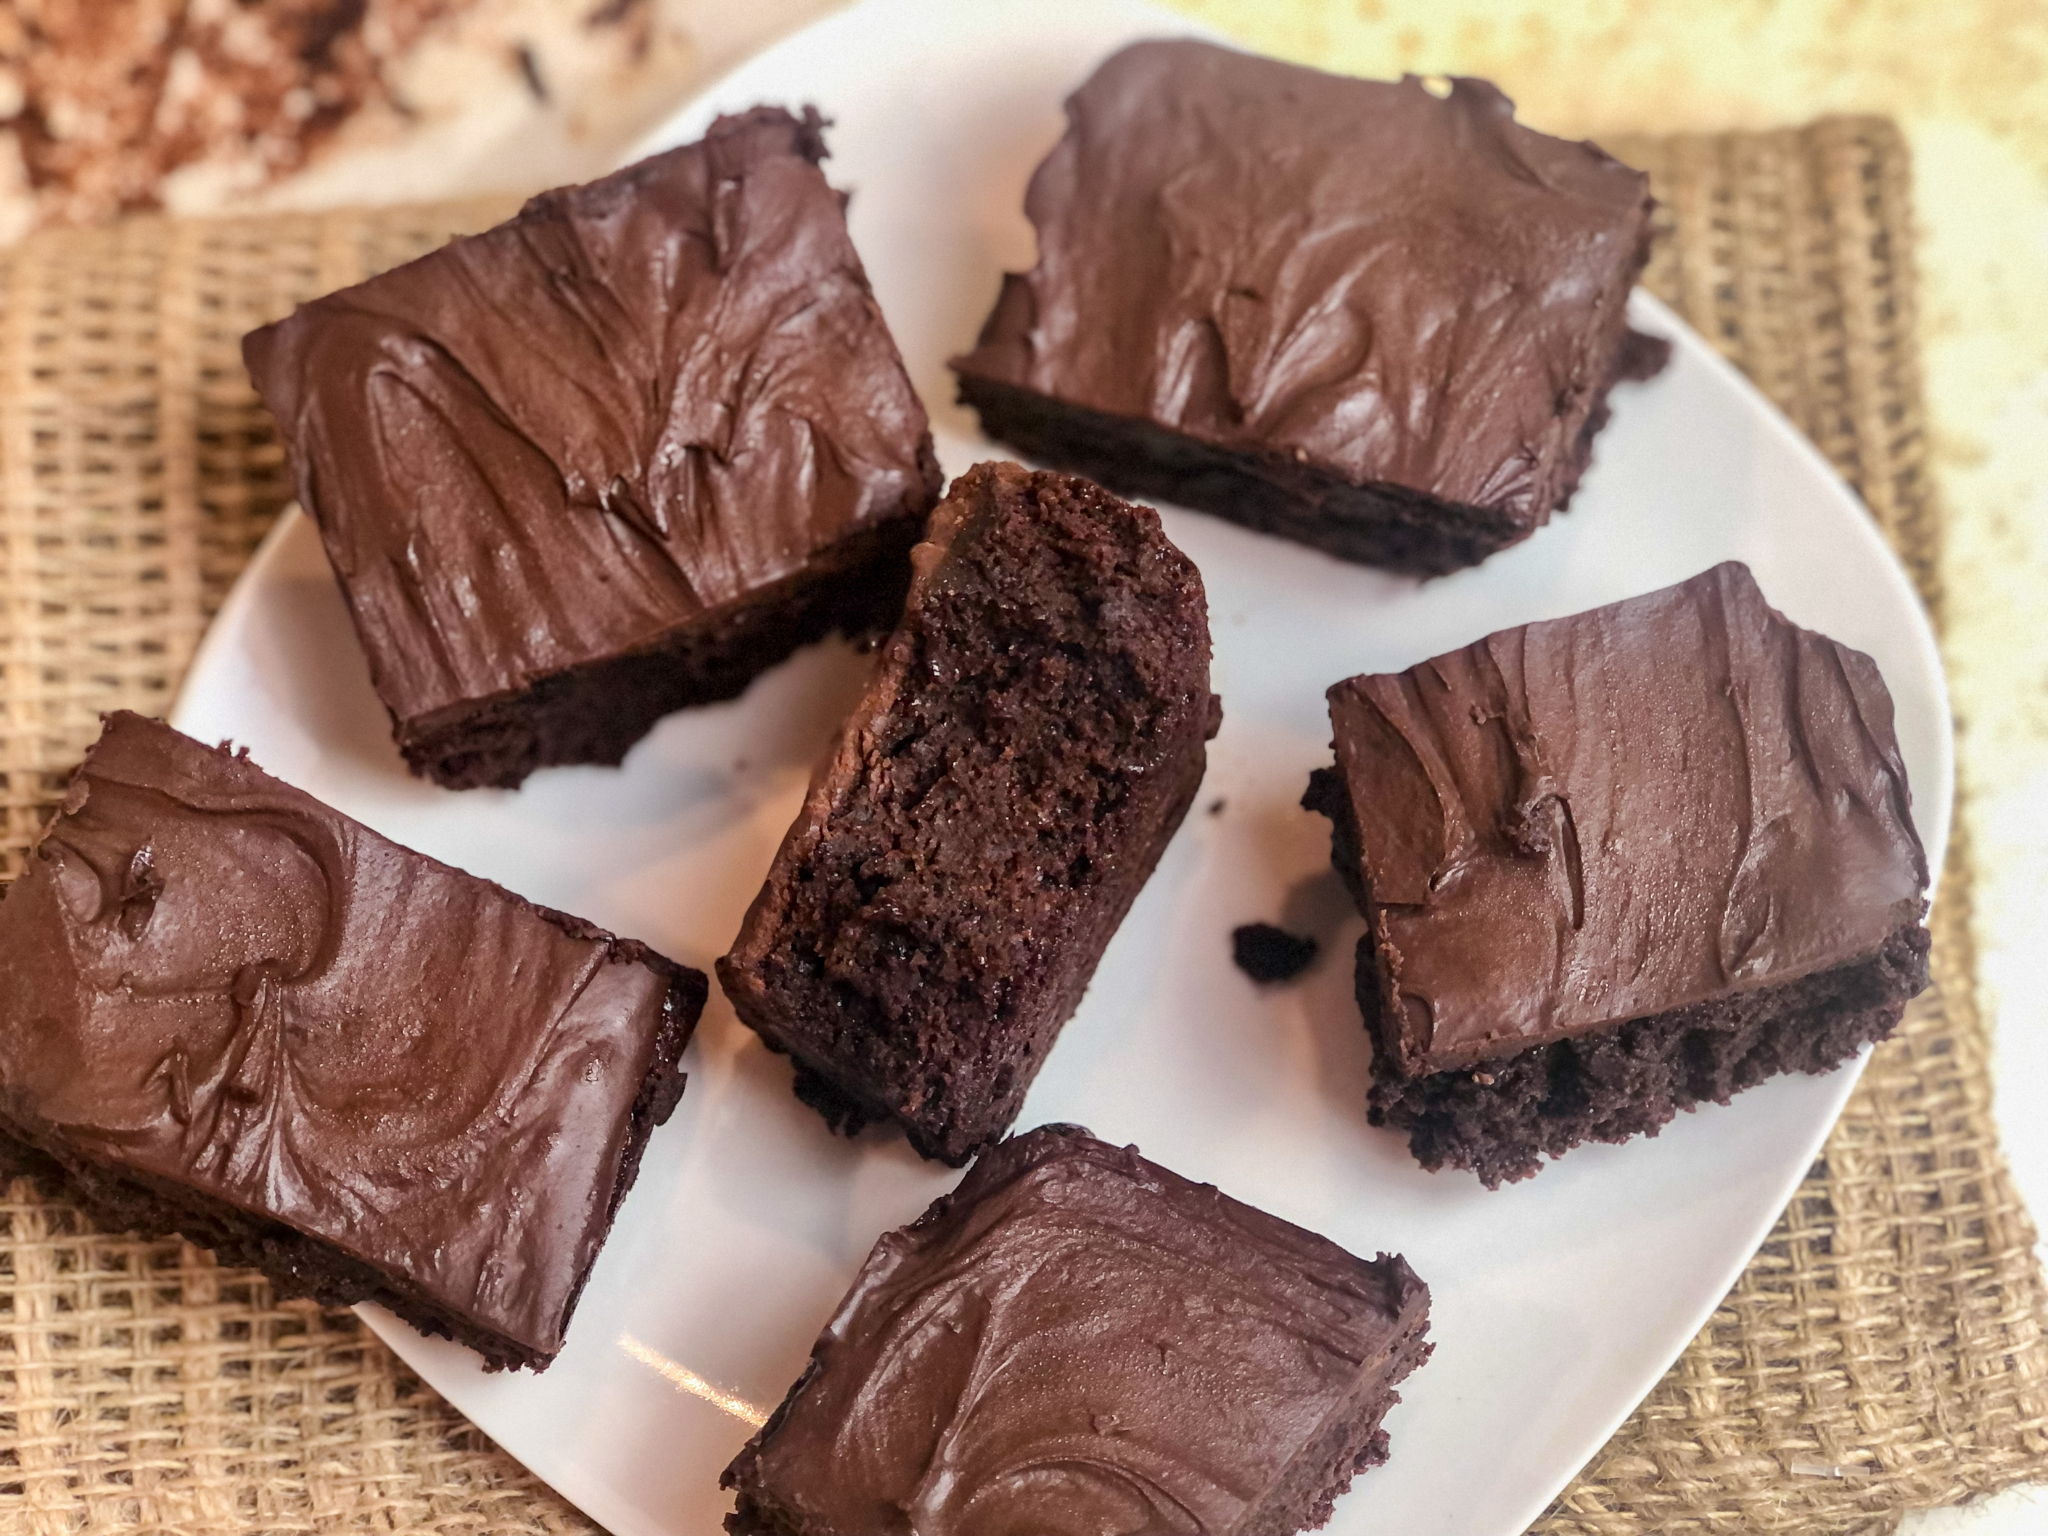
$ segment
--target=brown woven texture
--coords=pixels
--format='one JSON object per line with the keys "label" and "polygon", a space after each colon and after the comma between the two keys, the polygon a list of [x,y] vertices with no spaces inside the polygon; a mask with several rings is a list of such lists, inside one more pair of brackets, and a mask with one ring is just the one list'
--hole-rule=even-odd
{"label": "brown woven texture", "polygon": [[[1800,1532],[1880,1536],[1906,1507],[1947,1502],[2048,1473],[2048,1342],[2031,1225],[2006,1176],[1991,1123],[1985,1037],[1972,1000],[1967,858],[1957,838],[1936,912],[1939,989],[1874,1061],[1824,1155],[1737,1288],[1636,1415],[1537,1528],[1545,1536]],[[0,879],[12,874],[108,707],[165,712],[203,626],[287,496],[280,447],[239,366],[238,336],[307,298],[490,221],[506,204],[194,222],[137,221],[111,230],[43,236],[0,259]],[[272,1300],[266,1283],[180,1244],[109,1236],[23,1179],[0,1199],[0,1533],[89,1530],[558,1532],[591,1528],[408,1373],[349,1313]],[[1858,118],[1778,133],[1633,140],[1615,147],[1655,176],[1668,229],[1647,281],[1764,387],[1860,490],[1938,611],[1938,519],[1930,496],[1913,334],[1907,156],[1894,128]]]}

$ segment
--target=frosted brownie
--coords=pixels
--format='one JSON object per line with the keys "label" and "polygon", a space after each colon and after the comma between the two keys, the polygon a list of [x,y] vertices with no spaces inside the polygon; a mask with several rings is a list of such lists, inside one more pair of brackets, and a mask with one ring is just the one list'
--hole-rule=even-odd
{"label": "frosted brownie", "polygon": [[1398,674],[1354,677],[1328,690],[1337,763],[1314,774],[1305,804],[1333,820],[1333,858],[1370,924],[1358,950],[1357,995],[1375,1047],[1370,1118],[1403,1129],[1424,1166],[1473,1168],[1488,1185],[1524,1177],[1573,1145],[1653,1133],[1681,1110],[1720,1101],[1777,1073],[1827,1071],[1887,1034],[1928,979],[1927,862],[1915,829],[1889,694],[1872,658],[1788,621],[1769,606],[1746,566],[1729,562],[1673,587],[1568,618],[1509,629]]}
{"label": "frosted brownie", "polygon": [[1456,79],[1440,97],[1413,76],[1396,83],[1348,79],[1191,40],[1139,42],[1110,57],[1067,101],[1068,131],[1031,179],[1025,208],[1038,233],[1038,265],[1007,277],[976,346],[952,365],[986,432],[1031,457],[1088,475],[1125,494],[1170,499],[1352,559],[1427,576],[1470,565],[1532,533],[1568,500],[1587,465],[1613,383],[1660,367],[1666,344],[1630,332],[1625,304],[1652,240],[1648,180],[1590,145],[1548,137],[1515,122],[1512,103],[1484,80]]}
{"label": "frosted brownie", "polygon": [[183,1236],[270,1277],[279,1295],[384,1304],[419,1328],[475,1347],[492,1367],[544,1367],[561,1348],[572,1310],[654,1128],[671,1114],[684,1088],[678,1063],[707,995],[704,975],[390,842],[223,748],[208,748],[153,720],[114,714],[20,878],[0,892],[0,1147],[59,1167],[81,1200],[112,1228]]}
{"label": "frosted brownie", "polygon": [[1323,1524],[1355,1475],[1387,1459],[1384,1414],[1400,1398],[1394,1388],[1428,1357],[1429,1290],[1398,1255],[1361,1261],[1335,1244],[1069,1126],[1051,1126],[1002,1142],[915,1224],[882,1237],[815,1346],[809,1368],[722,1479],[738,1496],[726,1529],[738,1536],[864,1536],[886,1530],[922,1533],[1172,1531],[1198,1536],[1276,1536]]}
{"label": "frosted brownie", "polygon": [[243,341],[251,378],[285,434],[301,502],[317,522],[403,754],[414,770],[452,787],[514,785],[543,764],[616,763],[664,712],[737,694],[759,671],[825,631],[887,629],[900,609],[910,549],[941,486],[925,419],[846,230],[843,201],[817,166],[826,153],[818,116],[765,108],[717,121],[702,141],[659,154],[598,181],[541,195],[509,222],[310,304]]}

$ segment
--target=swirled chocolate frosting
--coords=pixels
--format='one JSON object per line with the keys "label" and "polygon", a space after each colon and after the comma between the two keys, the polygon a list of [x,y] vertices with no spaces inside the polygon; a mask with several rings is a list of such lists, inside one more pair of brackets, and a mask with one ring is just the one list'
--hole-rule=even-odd
{"label": "swirled chocolate frosting", "polygon": [[497,1359],[544,1363],[560,1346],[572,1304],[633,1173],[647,1128],[673,1108],[682,1086],[676,1063],[706,995],[703,976],[388,841],[224,749],[210,749],[155,721],[113,715],[24,873],[0,898],[0,1131],[137,1198],[169,1200],[173,1227],[196,1213],[213,1229],[272,1234],[274,1251],[312,1238],[343,1276],[375,1275],[393,1304],[478,1343]]}
{"label": "swirled chocolate frosting", "polygon": [[1459,78],[1441,98],[1412,76],[1396,84],[1348,79],[1191,40],[1139,42],[1113,55],[1067,100],[1068,131],[1033,176],[1024,206],[1038,233],[1038,265],[1009,279],[976,347],[953,364],[962,375],[1019,387],[1105,416],[1153,422],[1211,446],[1314,467],[1353,484],[1385,484],[1437,500],[1509,512],[1528,531],[1542,522],[1576,482],[1601,396],[1627,365],[1625,300],[1649,247],[1647,179],[1589,145],[1552,138],[1515,122],[1512,103],[1488,82]]}
{"label": "swirled chocolate frosting", "polygon": [[791,579],[822,551],[887,519],[922,518],[939,490],[926,422],[846,230],[842,200],[817,167],[825,153],[819,117],[761,108],[716,122],[705,138],[586,185],[540,195],[510,222],[315,302],[243,342],[251,377],[285,433],[301,501],[318,521],[384,702],[400,720],[526,688],[553,674],[649,645]]}
{"label": "swirled chocolate frosting", "polygon": [[1397,674],[1349,678],[1328,691],[1336,748],[1340,866],[1362,896],[1378,950],[1384,1030],[1404,1076],[1456,1067],[1612,1024],[1813,974],[1868,954],[1923,914],[1928,877],[1885,683],[1871,657],[1791,623],[1768,604],[1746,566],[1731,561],[1673,587],[1571,617],[1503,631]]}
{"label": "swirled chocolate frosting", "polygon": [[1353,1470],[1384,1455],[1378,1424],[1398,1380],[1426,1357],[1427,1289],[1398,1256],[1363,1262],[1325,1240],[1070,1127],[1048,1127],[1002,1142],[917,1223],[882,1237],[817,1344],[809,1370],[723,1479],[740,1494],[732,1531],[902,1532],[909,1536],[1076,1536],[1292,1530],[1324,1513]]}

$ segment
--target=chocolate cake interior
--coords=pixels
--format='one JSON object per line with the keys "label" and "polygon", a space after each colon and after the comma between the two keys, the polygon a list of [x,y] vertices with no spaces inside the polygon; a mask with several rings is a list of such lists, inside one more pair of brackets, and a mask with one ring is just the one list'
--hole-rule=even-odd
{"label": "chocolate cake interior", "polygon": [[1197,792],[1215,716],[1207,684],[1208,634],[1199,576],[1163,536],[1156,517],[1077,479],[995,464],[963,475],[936,516],[907,612],[867,698],[841,735],[719,975],[743,1020],[798,1063],[797,1092],[843,1131],[893,1115],[924,1155],[960,1164],[1009,1125],[1108,941]]}

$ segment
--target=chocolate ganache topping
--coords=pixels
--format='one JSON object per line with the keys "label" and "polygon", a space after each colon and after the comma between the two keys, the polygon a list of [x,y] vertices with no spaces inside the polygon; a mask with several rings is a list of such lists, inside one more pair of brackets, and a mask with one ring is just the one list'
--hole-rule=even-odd
{"label": "chocolate ganache topping", "polygon": [[1328,691],[1344,806],[1338,842],[1356,841],[1357,862],[1345,873],[1363,891],[1381,951],[1382,1006],[1398,1021],[1403,1075],[1442,1070],[1706,999],[1795,979],[1865,955],[1924,913],[1928,876],[1885,684],[1872,658],[1791,623],[1769,606],[1746,566],[1731,561],[1676,586],[1572,617],[1503,631],[1399,674],[1352,677]]}
{"label": "chocolate ganache topping", "polygon": [[1190,40],[1140,42],[1114,55],[1067,101],[1068,131],[1031,179],[1025,208],[1038,232],[1038,266],[1010,277],[978,344],[954,368],[1114,416],[1151,420],[1223,449],[1260,451],[1453,502],[1507,510],[1534,525],[1568,492],[1592,412],[1612,379],[1627,370],[1625,302],[1649,242],[1647,178],[1589,145],[1548,137],[1515,122],[1512,102],[1484,80],[1458,79],[1441,99],[1414,76],[1395,84],[1343,78]]}
{"label": "chocolate ganache topping", "polygon": [[816,1346],[811,1367],[723,1481],[740,1489],[743,1528],[754,1490],[769,1488],[782,1519],[801,1514],[804,1530],[913,1532],[915,1536],[1097,1536],[1106,1532],[1236,1533],[1334,1418],[1383,1410],[1393,1382],[1423,1358],[1428,1290],[1399,1257],[1363,1262],[1328,1241],[1066,1126],[1016,1136],[982,1156],[958,1189],[913,1225],[882,1237]]}
{"label": "chocolate ganache topping", "polygon": [[880,520],[923,512],[939,490],[926,422],[845,228],[842,197],[825,182],[820,118],[766,107],[717,121],[703,141],[659,154],[595,183],[540,195],[510,222],[310,304],[244,340],[250,375],[287,436],[301,501],[315,517],[343,585],[381,697],[400,719],[524,688],[551,674],[644,645],[796,574],[816,552]]}
{"label": "chocolate ganache topping", "polygon": [[390,842],[231,754],[125,712],[112,717],[23,875],[0,899],[0,1130],[74,1165],[100,1166],[149,1187],[190,1190],[313,1236],[394,1277],[399,1289],[547,1356],[559,1347],[574,1290],[608,1228],[634,1101],[658,1064],[673,1068],[703,998],[703,977]]}

